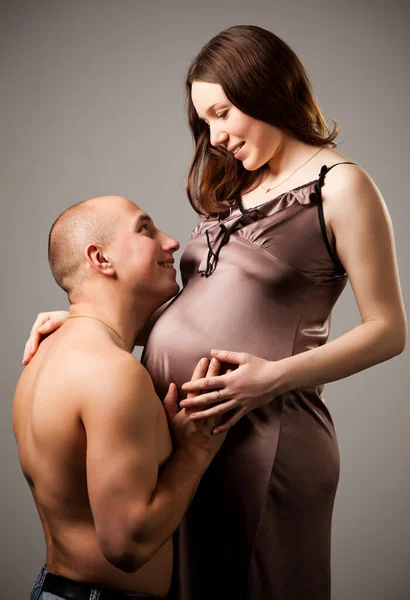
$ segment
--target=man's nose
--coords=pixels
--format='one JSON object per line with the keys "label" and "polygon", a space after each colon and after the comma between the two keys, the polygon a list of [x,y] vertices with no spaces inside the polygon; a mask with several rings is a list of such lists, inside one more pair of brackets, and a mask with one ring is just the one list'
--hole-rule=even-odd
{"label": "man's nose", "polygon": [[180,247],[180,245],[178,241],[164,233],[163,234],[162,233],[163,237],[161,244],[162,247],[164,251],[170,252],[172,253],[178,251]]}
{"label": "man's nose", "polygon": [[222,129],[220,125],[210,125],[210,142],[212,146],[218,146],[222,144],[226,141],[228,137],[226,132]]}

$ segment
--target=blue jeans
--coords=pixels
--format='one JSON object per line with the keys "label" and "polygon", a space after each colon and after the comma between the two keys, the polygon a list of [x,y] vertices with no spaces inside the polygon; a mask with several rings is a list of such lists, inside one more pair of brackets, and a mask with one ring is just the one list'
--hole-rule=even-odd
{"label": "blue jeans", "polygon": [[59,597],[50,594],[47,592],[42,592],[42,588],[47,571],[45,565],[41,570],[34,585],[30,596],[30,600],[54,600]]}
{"label": "blue jeans", "polygon": [[[30,595],[30,600],[65,600],[60,596],[56,595],[47,591],[43,591],[43,587],[46,576],[48,571],[45,565],[41,570],[38,576]],[[135,594],[131,592],[127,593],[125,591],[125,595],[131,600],[135,599],[134,600],[146,598],[147,600],[153,597],[142,594]],[[100,596],[100,588],[90,588],[89,600],[99,600]],[[162,600],[166,600],[165,598]]]}

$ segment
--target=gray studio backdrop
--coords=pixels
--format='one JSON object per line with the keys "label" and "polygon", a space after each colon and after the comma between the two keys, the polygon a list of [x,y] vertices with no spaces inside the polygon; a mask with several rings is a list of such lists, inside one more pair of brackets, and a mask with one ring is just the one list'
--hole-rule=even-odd
{"label": "gray studio backdrop", "polygon": [[[44,559],[44,543],[39,518],[20,470],[11,425],[11,408],[14,388],[20,374],[22,349],[37,312],[67,307],[66,299],[49,274],[46,251],[48,229],[57,215],[70,204],[100,194],[122,194],[148,209],[158,226],[179,239],[183,248],[196,221],[183,189],[193,147],[184,116],[183,79],[190,60],[211,36],[234,24],[256,24],[274,31],[291,45],[307,67],[327,119],[334,118],[341,124],[340,149],[369,172],[383,193],[393,220],[405,302],[409,305],[409,198],[408,140],[410,136],[408,113],[409,11],[404,2],[297,1],[224,0],[193,3],[188,1],[78,1],[2,2],[0,6],[1,72],[1,232],[2,282],[1,305],[1,410],[0,586],[2,598],[28,598],[30,587]],[[335,420],[341,452],[342,470],[335,510],[333,537],[333,600],[404,600],[410,598],[409,553],[410,522],[409,511],[409,351],[396,359],[326,388],[325,398]],[[352,293],[348,288],[334,310],[332,336],[340,335],[360,321]]]}

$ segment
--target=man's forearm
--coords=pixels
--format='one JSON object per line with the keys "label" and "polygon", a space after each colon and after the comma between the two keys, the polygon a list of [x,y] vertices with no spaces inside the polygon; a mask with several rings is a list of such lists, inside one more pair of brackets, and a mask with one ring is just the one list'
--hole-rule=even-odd
{"label": "man's forearm", "polygon": [[143,515],[139,515],[138,520],[139,524],[135,528],[132,536],[134,545],[138,550],[138,554],[144,557],[143,562],[147,562],[164,544],[175,532],[188,508],[201,478],[210,462],[210,455],[205,454],[194,454],[178,448],[164,466],[158,478],[157,485],[153,493],[149,504]]}

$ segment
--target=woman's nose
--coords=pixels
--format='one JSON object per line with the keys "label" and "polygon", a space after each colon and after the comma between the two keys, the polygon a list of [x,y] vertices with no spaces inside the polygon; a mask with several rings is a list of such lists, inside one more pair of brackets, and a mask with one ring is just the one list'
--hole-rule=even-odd
{"label": "woman's nose", "polygon": [[210,141],[211,145],[216,147],[217,146],[221,145],[227,140],[228,136],[226,132],[220,127],[211,125],[210,128]]}

